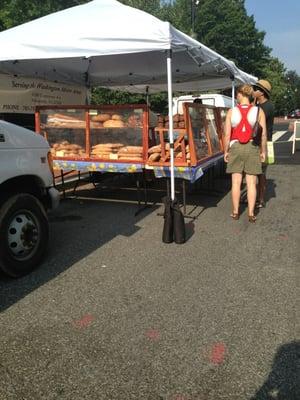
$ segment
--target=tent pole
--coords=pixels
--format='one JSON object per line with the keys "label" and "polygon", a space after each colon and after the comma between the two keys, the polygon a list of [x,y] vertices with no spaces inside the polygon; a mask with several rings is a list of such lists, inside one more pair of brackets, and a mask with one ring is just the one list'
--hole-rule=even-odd
{"label": "tent pole", "polygon": [[235,104],[235,83],[233,78],[232,80],[232,108],[234,108]]}
{"label": "tent pole", "polygon": [[149,95],[149,86],[146,86],[146,103],[148,107],[150,106]]}
{"label": "tent pole", "polygon": [[170,49],[167,53],[167,70],[168,92],[168,104],[169,126],[169,131],[170,153],[170,168],[171,188],[171,200],[175,200],[175,188],[174,165],[174,147],[173,124],[173,103],[172,80],[172,50]]}

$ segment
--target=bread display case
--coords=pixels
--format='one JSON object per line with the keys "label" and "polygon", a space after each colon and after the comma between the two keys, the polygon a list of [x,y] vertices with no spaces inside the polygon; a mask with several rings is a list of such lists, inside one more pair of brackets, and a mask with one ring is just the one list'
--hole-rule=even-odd
{"label": "bread display case", "polygon": [[[49,142],[54,160],[73,161],[73,165],[78,161],[121,163],[144,163],[148,152],[148,145],[151,141],[151,124],[149,120],[150,110],[146,104],[139,105],[79,106],[51,106],[51,108],[44,106],[37,107],[35,116],[36,120],[36,131],[44,135]],[[158,123],[151,112],[151,119],[153,127]]]}
{"label": "bread display case", "polygon": [[[202,162],[222,153],[223,149],[222,137],[223,133],[223,129],[220,109],[213,106],[204,105],[197,103],[183,103],[184,115],[177,114],[173,116],[174,148],[174,166],[183,167],[189,166],[193,167],[198,165]],[[170,166],[170,147],[168,135],[169,122],[168,117],[159,116],[157,126],[155,129],[155,142],[153,146],[149,146],[147,164],[154,166]]]}

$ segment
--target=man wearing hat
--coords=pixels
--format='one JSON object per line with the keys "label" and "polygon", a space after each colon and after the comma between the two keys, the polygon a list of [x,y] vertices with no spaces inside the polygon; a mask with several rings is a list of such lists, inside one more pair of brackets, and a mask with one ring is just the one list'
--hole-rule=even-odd
{"label": "man wearing hat", "polygon": [[[267,141],[272,141],[273,128],[274,114],[274,107],[269,99],[272,87],[270,83],[266,80],[261,79],[257,81],[253,87],[254,91],[254,95],[256,102],[261,108],[264,111],[266,119],[267,137]],[[258,175],[258,203],[257,207],[261,208],[265,206],[265,202],[264,200],[266,188],[266,169],[267,165],[265,163],[263,166],[263,173],[260,175]]]}

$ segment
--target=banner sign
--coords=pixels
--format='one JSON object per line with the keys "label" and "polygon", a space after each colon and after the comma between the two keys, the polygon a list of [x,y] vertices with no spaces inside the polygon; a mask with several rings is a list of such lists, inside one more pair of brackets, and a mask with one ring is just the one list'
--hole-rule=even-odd
{"label": "banner sign", "polygon": [[36,105],[66,105],[70,104],[83,105],[86,103],[87,89],[81,86],[72,86],[60,83],[55,83],[39,79],[23,78],[17,77],[10,75],[0,74],[0,113],[34,113]]}

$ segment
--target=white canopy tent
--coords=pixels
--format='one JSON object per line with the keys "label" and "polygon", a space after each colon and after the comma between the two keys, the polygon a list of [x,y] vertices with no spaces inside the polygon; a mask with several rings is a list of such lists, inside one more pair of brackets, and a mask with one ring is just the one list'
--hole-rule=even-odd
{"label": "white canopy tent", "polygon": [[176,29],[169,22],[164,22],[142,11],[124,5],[115,0],[95,0],[85,4],[70,8],[32,21],[0,33],[0,72],[14,75],[40,78],[58,82],[73,83],[94,87],[98,86],[138,92],[153,92],[168,90],[170,125],[169,129],[171,148],[171,196],[174,200],[174,168],[172,112],[172,91],[200,91],[225,88],[244,82],[254,83],[256,79],[240,70],[232,62]]}

